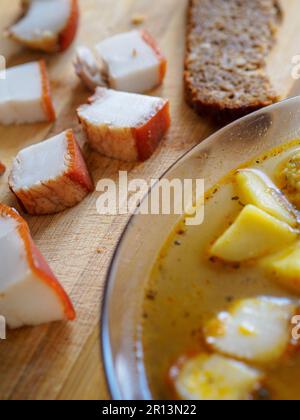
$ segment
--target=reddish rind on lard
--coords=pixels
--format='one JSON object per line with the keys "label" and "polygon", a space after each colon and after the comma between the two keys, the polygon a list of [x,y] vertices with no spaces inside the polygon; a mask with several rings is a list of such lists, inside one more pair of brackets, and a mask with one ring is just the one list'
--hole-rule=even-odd
{"label": "reddish rind on lard", "polygon": [[73,134],[72,130],[68,130],[50,139],[22,150],[17,156],[14,161],[11,173],[9,177],[9,186],[18,199],[24,210],[28,213],[33,215],[54,214],[76,205],[80,202],[95,188],[85,162],[80,148]]}
{"label": "reddish rind on lard", "polygon": [[71,3],[70,8],[70,15],[64,30],[61,32],[59,40],[60,51],[64,51],[69,48],[69,47],[72,43],[76,35],[78,29],[79,23],[80,14],[79,9],[78,0],[70,0]]}
{"label": "reddish rind on lard", "polygon": [[156,55],[160,65],[159,64],[160,83],[158,84],[162,83],[165,77],[167,70],[167,61],[156,41],[147,30],[141,30],[140,32],[143,39],[152,49]]}
{"label": "reddish rind on lard", "polygon": [[0,124],[6,125],[15,124],[33,123],[38,122],[53,122],[56,117],[51,95],[50,86],[45,62],[43,60],[29,63],[9,68],[0,72]]}
{"label": "reddish rind on lard", "polygon": [[55,121],[56,117],[56,116],[51,96],[50,85],[50,84],[47,73],[46,64],[42,59],[39,63],[41,76],[42,88],[42,102],[45,113],[48,117],[48,121],[51,122]]}
{"label": "reddish rind on lard", "polygon": [[5,165],[0,161],[0,176],[3,175],[6,169]]}
{"label": "reddish rind on lard", "polygon": [[93,149],[106,156],[125,161],[146,161],[153,153],[170,126],[170,119],[169,104],[168,100],[159,98],[116,91],[104,88],[98,88],[94,96],[90,98],[89,104],[81,106],[77,111],[79,119],[87,136],[88,142]]}
{"label": "reddish rind on lard", "polygon": [[31,0],[22,2],[23,8],[21,18],[7,30],[8,36],[20,43],[32,49],[43,51],[49,53],[53,53],[66,50],[74,40],[78,28],[79,20],[79,11],[78,0]]}
{"label": "reddish rind on lard", "polygon": [[78,48],[75,63],[75,69],[77,74],[88,88],[94,90],[97,86],[106,87],[122,91],[136,93],[145,93],[159,86],[163,81],[166,73],[167,61],[153,37],[147,31],[134,31],[118,34],[102,41],[92,49],[84,47]]}
{"label": "reddish rind on lard", "polygon": [[48,264],[32,240],[28,226],[26,222],[15,210],[0,203],[0,263],[1,267],[0,274],[0,314],[5,317],[7,324],[10,328],[17,328],[25,326],[33,326],[54,321],[67,320],[74,320],[76,315],[74,308],[68,296],[51,270]]}

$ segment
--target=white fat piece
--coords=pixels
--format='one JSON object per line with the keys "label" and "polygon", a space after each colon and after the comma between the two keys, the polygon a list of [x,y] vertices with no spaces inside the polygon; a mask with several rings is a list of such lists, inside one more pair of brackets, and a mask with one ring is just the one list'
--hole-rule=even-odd
{"label": "white fat piece", "polygon": [[287,299],[262,297],[260,298],[242,300],[232,305],[228,312],[222,312],[214,319],[206,325],[205,332],[207,342],[214,350],[226,355],[251,362],[264,363],[272,362],[278,360],[284,353],[291,339],[290,326],[291,320],[297,309],[297,305],[293,302]]}
{"label": "white fat piece", "polygon": [[32,0],[29,4],[27,12],[22,19],[21,19],[14,25],[10,28],[10,32],[19,38],[28,41],[40,40],[42,38],[50,38],[59,34],[65,27],[70,14],[70,0]]}
{"label": "white fat piece", "polygon": [[141,93],[149,91],[155,87],[160,83],[160,62],[154,50],[145,42],[140,31],[131,31],[131,32],[120,34],[107,39],[96,45],[95,49],[107,66],[110,85],[114,89],[128,92]]}
{"label": "white fat piece", "polygon": [[175,388],[179,397],[183,400],[200,400],[204,401],[209,400],[245,400],[250,399],[252,393],[259,388],[262,376],[259,371],[248,366],[243,363],[217,355],[200,354],[194,358],[187,361],[181,369],[175,381]]}
{"label": "white fat piece", "polygon": [[30,123],[37,122],[46,121],[47,117],[43,107],[42,98],[42,77],[39,63],[37,62],[30,63],[10,68],[6,70],[6,75],[3,80],[0,73],[0,123],[5,125],[14,124]]}
{"label": "white fat piece", "polygon": [[17,230],[17,222],[9,217],[1,217],[0,222],[0,264],[1,268],[0,273],[0,315],[5,317],[7,324],[10,328],[18,328],[24,326],[38,325],[42,323],[61,320],[65,318],[63,306],[52,288],[36,276],[32,271],[28,263],[24,242]]}
{"label": "white fat piece", "polygon": [[93,92],[97,87],[108,87],[107,74],[107,70],[103,61],[104,60],[97,59],[95,55],[92,50],[86,47],[77,47],[76,54],[74,65],[76,73],[81,79],[86,86]]}
{"label": "white fat piece", "polygon": [[67,168],[67,160],[68,150],[67,145],[66,132],[64,132],[50,139],[21,150],[15,159],[13,163],[12,173],[11,177],[15,192],[22,189],[28,189],[43,182],[55,179],[63,174]]}
{"label": "white fat piece", "polygon": [[95,96],[95,100],[89,105],[83,105],[79,110],[79,115],[93,125],[104,125],[115,128],[134,128],[143,125],[155,115],[163,102],[161,98],[142,95],[132,94],[106,89],[104,93],[102,89],[99,97]]}

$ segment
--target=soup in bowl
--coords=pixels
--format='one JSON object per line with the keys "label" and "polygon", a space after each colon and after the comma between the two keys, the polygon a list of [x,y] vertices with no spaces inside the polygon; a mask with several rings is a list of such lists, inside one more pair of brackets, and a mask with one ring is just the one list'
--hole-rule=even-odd
{"label": "soup in bowl", "polygon": [[[204,223],[195,226],[187,224],[185,216],[142,215],[137,212],[131,219],[116,251],[108,276],[102,318],[102,346],[107,378],[112,397],[118,399],[165,399],[228,400],[271,399],[300,399],[300,357],[297,328],[300,304],[300,273],[299,211],[300,184],[297,177],[300,164],[300,98],[295,98],[265,109],[242,119],[223,129],[191,151],[166,173],[164,179],[205,179]],[[155,186],[149,195],[155,194]]]}

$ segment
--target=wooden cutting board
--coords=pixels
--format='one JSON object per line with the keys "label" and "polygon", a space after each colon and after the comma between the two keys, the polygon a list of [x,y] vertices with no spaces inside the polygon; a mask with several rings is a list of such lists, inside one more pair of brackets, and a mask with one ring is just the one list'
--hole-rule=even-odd
{"label": "wooden cutting board", "polygon": [[[108,397],[100,358],[99,339],[99,316],[105,276],[113,250],[128,218],[101,216],[96,213],[96,203],[99,193],[95,192],[77,207],[56,216],[42,217],[26,217],[35,240],[56,274],[70,294],[76,308],[78,317],[74,323],[61,323],[9,332],[6,341],[0,341],[0,399],[103,399]],[[10,168],[12,159],[19,150],[26,146],[43,140],[67,128],[73,128],[83,145],[84,141],[75,114],[76,107],[87,99],[89,93],[81,86],[73,72],[72,61],[76,44],[92,45],[108,35],[133,28],[131,21],[136,14],[145,15],[145,21],[141,27],[147,28],[159,41],[168,58],[169,68],[165,85],[155,93],[170,98],[173,122],[171,130],[160,148],[151,160],[143,164],[126,164],[100,157],[83,146],[95,183],[102,178],[117,179],[119,170],[128,170],[131,176],[146,179],[159,176],[186,151],[210,134],[215,128],[204,119],[199,117],[185,105],[183,97],[182,76],[185,25],[187,0],[81,0],[81,23],[78,37],[74,46],[64,54],[46,56],[51,78],[53,94],[58,114],[57,121],[52,125],[43,124],[14,127],[0,127],[0,159]],[[274,81],[287,90],[291,89],[294,80],[290,77],[292,56],[300,53],[298,38],[298,29],[300,25],[300,0],[284,0],[283,4],[286,14],[286,20],[279,34],[279,43],[269,62],[269,71]],[[30,53],[1,37],[0,42],[0,53],[6,56],[9,66],[41,58],[40,54]],[[6,27],[18,14],[18,0],[0,0],[0,30]],[[16,201],[7,188],[7,173],[0,181],[0,201],[16,207]],[[293,93],[300,92],[297,86]]]}

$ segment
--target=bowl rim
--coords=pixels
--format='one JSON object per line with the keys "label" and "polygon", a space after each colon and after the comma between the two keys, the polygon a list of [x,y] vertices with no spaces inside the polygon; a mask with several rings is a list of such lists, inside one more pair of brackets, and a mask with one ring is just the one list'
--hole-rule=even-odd
{"label": "bowl rim", "polygon": [[[121,247],[129,229],[138,214],[138,206],[129,217],[121,234],[117,242],[109,264],[105,278],[102,299],[102,304],[100,312],[100,333],[99,337],[100,341],[100,353],[106,384],[110,399],[115,400],[122,400],[122,396],[118,384],[115,372],[110,342],[110,334],[108,309],[109,289],[115,273]],[[281,107],[288,103],[300,101],[300,95],[298,95],[278,102],[251,113],[224,126],[216,130],[201,142],[193,146],[172,163],[162,174],[159,178],[158,182],[166,176],[177,165],[191,154],[197,153],[197,149],[212,141],[215,136],[221,134],[236,125],[243,123],[252,118]],[[141,204],[147,198],[155,186],[155,183],[142,199]]]}

